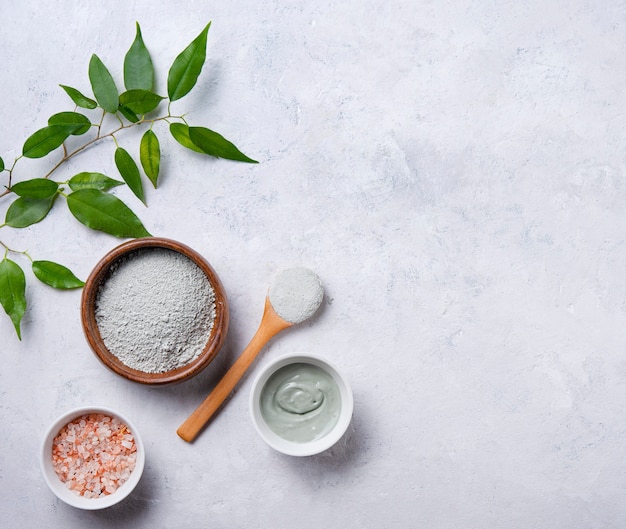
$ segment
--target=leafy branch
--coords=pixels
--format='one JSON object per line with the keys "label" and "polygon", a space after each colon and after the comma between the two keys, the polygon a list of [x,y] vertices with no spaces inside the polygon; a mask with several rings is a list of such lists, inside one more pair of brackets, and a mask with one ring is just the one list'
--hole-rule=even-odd
{"label": "leafy branch", "polygon": [[[167,79],[167,97],[154,92],[155,70],[137,22],[135,38],[124,58],[123,69],[124,91],[120,92],[110,71],[97,55],[93,54],[87,68],[93,98],[71,86],[59,85],[75,105],[73,110],[56,113],[49,118],[47,125],[34,132],[24,142],[21,153],[8,167],[0,156],[0,176],[7,179],[0,193],[0,200],[13,199],[8,206],[1,229],[26,228],[42,221],[62,198],[73,218],[89,228],[121,238],[133,238],[151,236],[138,217],[120,198],[109,192],[116,187],[125,184],[145,206],[144,177],[157,189],[160,172],[161,146],[154,125],[166,123],[170,135],[185,148],[209,156],[248,163],[257,163],[220,134],[206,127],[190,126],[185,116],[171,113],[171,104],[187,95],[195,86],[206,60],[207,38],[210,22],[172,62]],[[19,339],[21,339],[21,321],[26,309],[26,277],[21,266],[10,257],[28,260],[35,278],[50,286],[59,289],[76,289],[84,285],[66,266],[50,261],[32,259],[28,252],[14,249],[0,238],[0,303],[12,322]],[[56,181],[53,177],[67,162],[106,139],[115,142],[114,162],[122,181],[92,170],[80,172],[63,181]],[[46,173],[40,177],[14,182],[16,166],[25,159],[43,158],[58,152],[63,153]],[[117,139],[125,130],[146,127],[139,144],[139,164]],[[104,129],[110,115],[118,124],[110,130]],[[86,138],[77,146],[69,147],[80,136]],[[156,113],[165,101],[167,105],[166,112]]]}

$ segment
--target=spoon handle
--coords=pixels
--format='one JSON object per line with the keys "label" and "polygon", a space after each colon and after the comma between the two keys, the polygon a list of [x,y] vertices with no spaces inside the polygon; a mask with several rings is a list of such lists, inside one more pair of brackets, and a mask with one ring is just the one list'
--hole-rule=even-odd
{"label": "spoon handle", "polygon": [[264,314],[258,329],[251,341],[213,390],[177,430],[177,434],[184,440],[188,442],[193,441],[205,425],[217,411],[236,386],[261,350],[270,339],[279,332],[292,325],[278,316],[272,307],[268,300],[266,300]]}

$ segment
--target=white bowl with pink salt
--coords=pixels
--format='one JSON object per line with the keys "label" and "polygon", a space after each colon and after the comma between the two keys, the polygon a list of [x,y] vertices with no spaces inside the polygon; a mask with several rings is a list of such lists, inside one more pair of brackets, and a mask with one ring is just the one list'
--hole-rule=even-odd
{"label": "white bowl with pink salt", "polygon": [[131,493],[141,478],[145,461],[145,451],[139,432],[131,421],[123,415],[106,407],[83,407],[71,410],[61,416],[48,428],[41,446],[41,466],[44,479],[51,490],[59,499],[74,507],[87,510],[95,510],[109,507],[121,501]]}

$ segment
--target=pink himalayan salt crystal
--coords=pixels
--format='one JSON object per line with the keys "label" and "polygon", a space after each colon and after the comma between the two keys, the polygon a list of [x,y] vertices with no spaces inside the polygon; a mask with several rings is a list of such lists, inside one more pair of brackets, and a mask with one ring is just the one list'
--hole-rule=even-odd
{"label": "pink himalayan salt crystal", "polygon": [[75,494],[88,498],[96,498],[114,493],[129,477],[136,464],[136,446],[132,433],[119,419],[98,413],[94,413],[82,416],[70,422],[62,428],[53,441],[52,450],[52,463],[55,471],[62,482]]}

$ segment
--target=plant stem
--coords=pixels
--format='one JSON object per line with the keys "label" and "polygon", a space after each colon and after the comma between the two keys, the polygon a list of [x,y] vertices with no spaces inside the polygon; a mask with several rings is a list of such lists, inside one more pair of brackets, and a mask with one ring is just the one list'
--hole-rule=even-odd
{"label": "plant stem", "polygon": [[[99,123],[95,124],[97,131],[96,137],[88,141],[84,144],[73,151],[68,152],[65,143],[63,145],[63,156],[42,178],[50,178],[61,166],[74,157],[100,141],[109,138],[115,139],[115,135],[123,130],[131,128],[142,124],[149,123],[151,127],[155,123],[161,121],[169,122],[170,119],[179,119],[184,122],[184,115],[180,116],[175,116],[171,115],[168,105],[168,113],[166,115],[151,119],[141,119],[135,123],[125,124],[122,123],[119,127],[105,134],[101,134],[104,119],[107,113],[103,111],[102,116]],[[8,181],[5,190],[0,193],[0,199],[11,192],[11,185],[13,173],[16,163],[24,156],[20,155],[14,161],[10,169],[8,169]]]}
{"label": "plant stem", "polygon": [[98,132],[95,138],[94,138],[75,150],[63,156],[63,158],[42,178],[48,178],[61,166],[75,156],[101,140],[108,138],[114,138],[116,134],[123,130],[128,129],[146,123],[154,124],[155,122],[166,121],[169,119],[183,119],[183,116],[173,116],[168,113],[168,115],[152,119],[146,120],[142,119],[135,123],[131,123],[126,125],[122,124],[117,128],[103,135],[100,135],[102,124],[102,119],[98,127]]}
{"label": "plant stem", "polygon": [[26,250],[23,251],[15,250],[6,245],[5,243],[0,240],[0,246],[1,246],[5,249],[4,252],[4,258],[6,258],[7,257],[9,253],[20,254],[26,256],[32,263],[32,259]]}
{"label": "plant stem", "polygon": [[7,184],[4,191],[0,194],[0,198],[7,194],[11,192],[11,186],[13,171],[17,162],[22,157],[21,155],[14,159],[12,166],[7,171],[8,175],[8,179]]}

